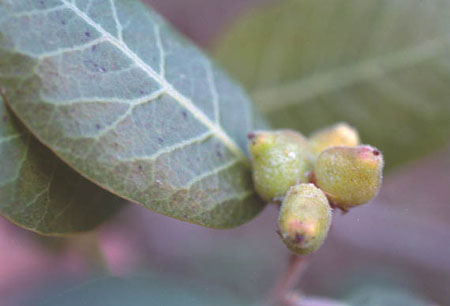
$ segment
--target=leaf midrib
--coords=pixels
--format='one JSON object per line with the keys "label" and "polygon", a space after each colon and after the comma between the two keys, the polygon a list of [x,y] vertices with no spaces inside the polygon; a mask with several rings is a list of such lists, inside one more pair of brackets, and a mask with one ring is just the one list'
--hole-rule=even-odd
{"label": "leaf midrib", "polygon": [[[445,49],[449,47],[450,43],[450,38],[446,36],[426,41],[425,43],[398,51],[390,54],[363,61],[353,65],[338,68],[305,78],[294,80],[288,83],[280,84],[276,86],[263,89],[257,89],[253,91],[253,96],[259,103],[261,110],[268,112],[299,104],[316,96],[344,88],[361,81],[385,74],[391,71],[404,68],[439,55]],[[273,103],[276,99],[277,103]]]}
{"label": "leaf midrib", "polygon": [[[60,0],[67,8],[71,10],[80,18],[95,29],[109,42],[120,50],[128,57],[141,69],[153,79],[160,84],[165,93],[173,98],[182,106],[187,110],[200,122],[213,132],[213,134],[225,144],[225,146],[247,165],[249,166],[249,160],[232,138],[230,138],[220,125],[213,123],[199,108],[194,105],[190,99],[186,97],[173,87],[165,78],[161,76],[152,68],[137,56],[124,42],[119,40],[105,30],[102,26],[95,22],[75,5],[65,0]],[[117,25],[121,24],[117,21],[116,21]]]}

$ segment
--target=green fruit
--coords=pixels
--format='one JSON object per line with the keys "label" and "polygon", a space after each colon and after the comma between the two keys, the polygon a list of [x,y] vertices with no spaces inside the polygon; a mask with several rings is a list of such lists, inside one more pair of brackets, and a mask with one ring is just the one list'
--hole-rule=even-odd
{"label": "green fruit", "polygon": [[309,173],[312,169],[312,164],[310,160],[311,155],[307,141],[304,136],[297,132],[289,130],[282,130],[278,131],[260,131],[249,134],[249,150],[251,155],[253,171],[253,179],[256,190],[263,200],[270,201],[280,201],[285,195],[290,187],[298,183],[307,182],[309,178]]}
{"label": "green fruit", "polygon": [[290,188],[281,206],[279,222],[279,230],[280,236],[288,248],[295,253],[302,255],[310,254],[316,250],[321,246],[327,235],[330,227],[331,219],[331,209],[324,193],[312,184],[300,184]]}
{"label": "green fruit", "polygon": [[375,148],[368,146],[359,146],[355,147],[334,147],[324,150],[318,157],[314,167],[314,177],[316,185],[324,191],[331,203],[344,210],[367,202],[374,198],[380,188],[382,179],[383,159],[381,152]]}
{"label": "green fruit", "polygon": [[324,150],[330,147],[337,146],[355,146],[359,145],[360,139],[357,131],[352,127],[346,123],[339,123],[332,126],[318,131],[312,134],[309,139],[310,145],[313,152],[317,155]]}

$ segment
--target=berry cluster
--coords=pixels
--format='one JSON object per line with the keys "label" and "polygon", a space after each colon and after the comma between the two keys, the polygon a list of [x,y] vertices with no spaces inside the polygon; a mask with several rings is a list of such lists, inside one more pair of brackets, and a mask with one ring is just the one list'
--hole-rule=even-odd
{"label": "berry cluster", "polygon": [[326,238],[331,222],[331,208],[339,208],[344,211],[348,211],[352,207],[366,203],[375,197],[380,187],[382,178],[383,158],[381,152],[375,148],[365,145],[361,145],[357,131],[345,123],[340,123],[312,134],[308,139],[298,132],[290,130],[268,131],[259,131],[249,134],[249,150],[252,158],[253,178],[255,188],[261,198],[269,202],[281,204],[279,221],[278,225],[280,236],[288,248],[298,254],[308,254],[318,249]]}

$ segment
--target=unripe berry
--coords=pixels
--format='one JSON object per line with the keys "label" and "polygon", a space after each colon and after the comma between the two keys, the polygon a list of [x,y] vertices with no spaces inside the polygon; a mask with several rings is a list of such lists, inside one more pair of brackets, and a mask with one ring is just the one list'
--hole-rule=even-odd
{"label": "unripe berry", "polygon": [[249,134],[249,150],[252,158],[253,178],[255,188],[261,198],[267,201],[276,201],[284,197],[291,186],[301,182],[307,182],[309,172],[312,168],[312,164],[310,160],[311,155],[307,141],[304,136],[297,132],[289,130],[281,130],[279,131],[260,131]]}
{"label": "unripe berry", "polygon": [[339,123],[332,126],[318,131],[312,134],[309,139],[310,145],[313,152],[317,155],[324,150],[330,147],[337,146],[355,146],[359,145],[360,139],[357,131],[352,127],[346,123]]}
{"label": "unripe berry", "polygon": [[324,193],[312,184],[301,184],[291,187],[284,200],[281,207],[279,221],[279,234],[283,241],[289,249],[295,253],[302,255],[310,254],[319,248],[325,239],[329,230],[331,219],[331,209]]}
{"label": "unripe berry", "polygon": [[366,203],[376,195],[380,187],[382,179],[383,158],[380,151],[370,146],[359,146],[355,147],[332,147],[323,151],[318,157],[314,167],[314,177],[316,185],[323,190],[332,204],[345,210],[351,207]]}

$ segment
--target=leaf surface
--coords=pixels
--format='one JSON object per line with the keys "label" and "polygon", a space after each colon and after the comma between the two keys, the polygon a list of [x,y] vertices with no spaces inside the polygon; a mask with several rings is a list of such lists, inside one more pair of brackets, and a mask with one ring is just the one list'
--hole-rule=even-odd
{"label": "leaf surface", "polygon": [[253,190],[246,151],[246,134],[254,128],[253,111],[245,92],[225,75],[199,50],[175,32],[159,17],[138,1],[121,0],[101,1],[72,1],[64,0],[30,1],[0,1],[0,83],[13,110],[34,135],[78,172],[113,193],[163,214],[209,227],[226,228],[241,224],[255,216],[263,207]]}
{"label": "leaf surface", "polygon": [[346,121],[356,126],[361,133],[363,141],[377,146],[384,151],[388,168],[392,167],[441,147],[450,140],[450,89],[448,85],[450,81],[450,2],[443,0],[422,1],[418,0],[369,0],[365,1],[349,0],[286,0],[264,7],[242,18],[217,44],[217,57],[231,72],[241,80],[252,93],[255,101],[266,116],[277,127],[295,128],[307,133],[337,121]]}
{"label": "leaf surface", "polygon": [[[66,289],[58,294],[49,294],[40,302],[35,305],[42,306],[72,306],[79,305],[81,300],[85,305],[96,306],[115,306],[130,305],[134,306],[163,305],[206,306],[214,305],[221,306],[249,306],[253,304],[227,289],[228,288],[222,288],[214,284],[208,283],[193,279],[187,280],[182,278],[170,277],[166,275],[162,275],[146,273],[147,274],[136,276],[130,276],[123,278],[105,277],[88,281],[71,288]],[[37,299],[31,299],[34,303]]]}
{"label": "leaf surface", "polygon": [[41,233],[54,235],[71,233],[90,230],[115,213],[124,201],[89,182],[67,166],[32,136],[24,128],[12,115],[0,97],[0,214],[22,227]]}

